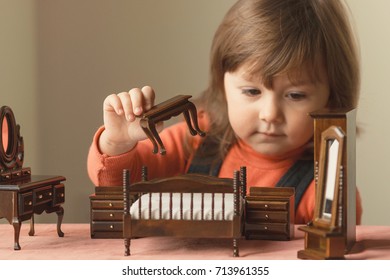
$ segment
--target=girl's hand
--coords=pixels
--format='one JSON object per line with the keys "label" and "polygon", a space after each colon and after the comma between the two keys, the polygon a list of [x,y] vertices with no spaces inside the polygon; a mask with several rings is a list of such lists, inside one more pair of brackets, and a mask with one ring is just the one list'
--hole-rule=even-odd
{"label": "girl's hand", "polygon": [[[104,101],[103,106],[103,113],[105,129],[101,135],[99,141],[99,148],[102,153],[112,156],[127,152],[135,147],[138,142],[147,138],[140,125],[137,116],[141,116],[145,112],[149,110],[153,107],[155,99],[155,94],[153,88],[146,86],[141,89],[137,88],[133,88],[128,92],[122,92],[118,94],[109,95]],[[157,126],[158,131],[162,129],[161,124]]]}

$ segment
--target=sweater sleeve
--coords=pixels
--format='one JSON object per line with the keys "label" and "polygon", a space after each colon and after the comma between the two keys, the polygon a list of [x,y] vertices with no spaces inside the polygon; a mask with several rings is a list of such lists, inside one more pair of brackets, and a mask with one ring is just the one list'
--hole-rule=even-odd
{"label": "sweater sleeve", "polygon": [[187,157],[185,152],[183,143],[186,137],[187,129],[185,122],[181,122],[166,128],[160,133],[160,137],[166,149],[166,155],[156,154],[152,154],[153,146],[149,139],[144,140],[139,142],[134,149],[126,153],[115,156],[109,156],[100,152],[98,145],[98,141],[101,134],[104,130],[104,127],[100,127],[95,134],[89,150],[87,161],[87,168],[89,177],[95,186],[115,186],[122,185],[122,173],[123,169],[130,169],[131,181],[139,181],[141,177],[141,170],[144,165],[148,167],[148,177],[153,178],[173,176],[185,172],[187,161]]}

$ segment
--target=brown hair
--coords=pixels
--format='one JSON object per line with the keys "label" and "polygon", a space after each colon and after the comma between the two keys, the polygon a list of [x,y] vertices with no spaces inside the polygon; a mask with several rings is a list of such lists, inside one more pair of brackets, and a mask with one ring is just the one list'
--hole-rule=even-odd
{"label": "brown hair", "polygon": [[330,95],[328,103],[329,108],[348,108],[357,106],[360,81],[359,64],[355,39],[349,21],[346,6],[339,0],[238,0],[228,11],[215,34],[211,50],[210,79],[208,88],[203,92],[200,98],[200,106],[209,117],[210,123],[208,137],[214,138],[219,144],[219,157],[224,158],[230,146],[234,144],[237,140],[227,118],[227,106],[224,90],[224,73],[233,72],[245,64],[253,75],[260,75],[266,86],[272,86],[272,80],[275,75],[282,73],[289,73],[300,68],[303,64],[308,65],[315,71],[321,63],[326,67],[330,88]]}

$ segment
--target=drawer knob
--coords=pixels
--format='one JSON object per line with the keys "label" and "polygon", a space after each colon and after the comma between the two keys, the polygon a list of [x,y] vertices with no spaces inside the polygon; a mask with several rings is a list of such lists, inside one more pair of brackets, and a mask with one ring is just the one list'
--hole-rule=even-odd
{"label": "drawer knob", "polygon": [[27,203],[30,207],[32,205],[32,201],[30,201]]}
{"label": "drawer knob", "polygon": [[265,204],[264,207],[267,208],[268,208],[268,204]]}
{"label": "drawer knob", "polygon": [[60,197],[64,197],[64,193],[62,193],[61,192]]}
{"label": "drawer knob", "polygon": [[111,207],[114,205],[111,203],[107,204]]}
{"label": "drawer knob", "polygon": [[111,213],[108,215],[111,217],[115,216]]}
{"label": "drawer knob", "polygon": [[269,215],[267,213],[265,216],[266,219],[269,219]]}
{"label": "drawer knob", "polygon": [[43,195],[39,195],[38,198],[41,199],[43,198]]}
{"label": "drawer knob", "polygon": [[263,229],[268,230],[268,227],[266,226],[263,227],[265,228]]}
{"label": "drawer knob", "polygon": [[52,193],[50,191],[48,195],[51,196],[52,196]]}
{"label": "drawer knob", "polygon": [[112,225],[110,225],[110,229],[113,229],[115,227]]}

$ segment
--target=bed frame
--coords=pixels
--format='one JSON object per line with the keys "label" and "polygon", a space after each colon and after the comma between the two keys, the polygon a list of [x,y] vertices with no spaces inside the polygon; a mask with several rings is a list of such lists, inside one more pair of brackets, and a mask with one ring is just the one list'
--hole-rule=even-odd
{"label": "bed frame", "polygon": [[[125,248],[125,256],[130,255],[130,243],[132,238],[155,236],[167,236],[197,238],[233,238],[233,257],[239,256],[238,239],[243,236],[245,200],[246,188],[246,168],[241,166],[240,171],[234,171],[233,178],[219,178],[207,175],[187,174],[161,179],[147,180],[147,169],[143,167],[142,176],[142,181],[134,184],[130,184],[130,170],[123,170],[124,213],[123,218],[123,233]],[[226,218],[225,209],[233,208],[230,218]],[[207,216],[204,209],[205,204],[211,205],[211,215],[209,208]],[[200,207],[201,213],[193,211],[195,203]],[[162,213],[163,203],[170,213]],[[204,196],[211,197],[211,201],[205,201]],[[179,204],[179,209],[174,209],[173,204]],[[135,202],[131,203],[133,196],[138,198]],[[176,195],[176,203],[171,202]],[[162,196],[168,199],[163,202]],[[191,199],[184,200],[184,196]],[[214,198],[219,196],[219,200]]]}

